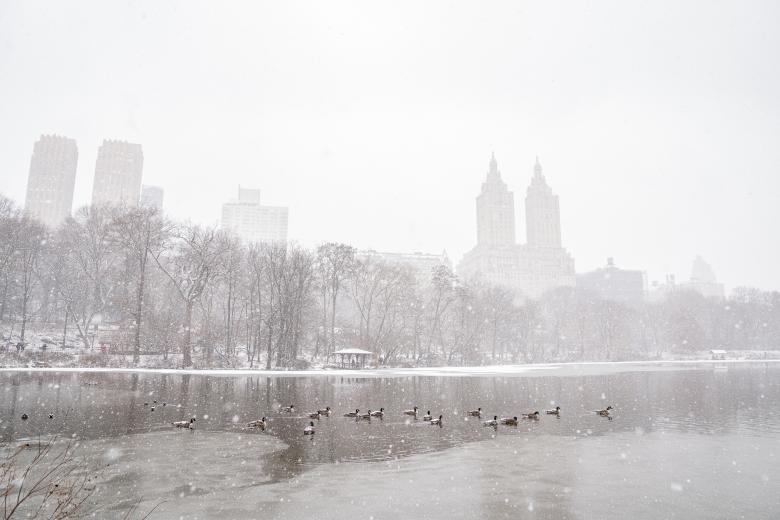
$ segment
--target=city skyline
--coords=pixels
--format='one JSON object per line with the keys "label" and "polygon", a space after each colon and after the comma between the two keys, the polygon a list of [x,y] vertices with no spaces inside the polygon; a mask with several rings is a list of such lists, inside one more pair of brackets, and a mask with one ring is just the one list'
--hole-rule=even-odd
{"label": "city skyline", "polygon": [[[525,227],[526,244],[516,244],[516,229],[518,222],[513,197],[513,193],[500,177],[495,152],[491,152],[487,180],[483,185],[482,192],[477,198],[477,224],[476,228],[477,244],[490,245],[518,245],[522,248],[530,245],[557,248],[561,247],[561,229],[558,196],[553,194],[544,177],[538,156],[536,156],[531,181],[526,190],[526,200],[524,205]],[[212,224],[235,232],[243,239],[252,241],[275,240],[287,240],[288,207],[276,207],[260,206],[260,189],[244,189],[239,186],[239,197],[222,204],[221,218]],[[104,139],[98,150],[98,161],[101,161],[100,154],[105,153],[102,162],[106,163],[106,154],[116,155],[118,145],[120,162],[129,163],[135,162],[123,156],[138,154],[140,158],[137,174],[139,196],[136,205],[146,205],[162,211],[163,189],[158,186],[141,184],[143,164],[142,145],[119,140]],[[274,214],[271,218],[274,230],[270,231],[265,230],[259,231],[246,229],[232,220],[237,220],[233,210],[226,218],[226,208],[252,202],[263,210],[283,211],[283,222],[279,225],[279,217]],[[687,280],[684,273],[666,273],[664,279],[656,279],[648,286],[649,290],[663,291],[689,287],[709,295],[708,289],[702,290],[697,284],[695,273]],[[31,183],[35,181],[31,171],[36,162],[36,150],[44,144],[51,146],[50,141],[55,138],[74,147],[75,151],[74,168],[78,158],[77,141],[66,137],[42,134],[40,139],[35,143],[27,191],[29,197]],[[497,226],[491,221],[492,217],[485,215],[485,205],[496,204],[507,206],[503,209],[498,209],[502,223]],[[500,185],[510,198],[504,204],[499,201],[505,196],[491,188]],[[579,276],[590,274],[603,268],[598,266],[588,271],[575,269]],[[95,178],[106,173],[101,171],[99,162],[95,170]],[[419,250],[411,251],[397,251],[397,254],[420,254]],[[697,254],[693,265],[703,261],[701,255]],[[487,203],[483,200],[486,194],[495,198]],[[71,176],[67,182],[71,183],[71,201],[74,180]],[[647,277],[647,270],[641,267],[637,269]],[[717,284],[722,294],[724,285],[718,280]],[[459,259],[466,260],[470,251],[468,251]],[[513,283],[497,283],[513,288]],[[93,184],[92,194],[93,200],[95,196],[95,189]],[[711,273],[712,269],[709,264],[705,264]],[[106,146],[111,149],[104,153]],[[71,212],[80,206],[74,206]],[[257,235],[253,239],[249,235]],[[717,288],[713,294],[717,296]],[[269,220],[267,215],[263,220]],[[533,296],[539,296],[534,291]],[[267,227],[267,223],[260,227]],[[549,225],[544,220],[549,220]],[[539,196],[543,201],[539,202]]]}
{"label": "city skyline", "polygon": [[[534,248],[563,251],[562,261],[574,263],[573,257],[562,248],[559,199],[546,182],[538,155],[535,160],[533,177],[527,188],[524,209],[527,244],[517,244],[515,228],[517,223],[513,193],[502,180],[494,152],[492,151],[486,180],[482,185],[482,192],[476,197],[477,217],[477,246],[518,249],[521,257],[519,269],[536,269],[532,264],[547,265],[551,259],[548,251],[542,258],[524,257]],[[238,198],[223,203],[219,226],[250,242],[269,241],[287,241],[288,207],[260,206],[261,190],[238,187]],[[717,281],[711,266],[696,254],[690,279],[676,278],[676,273],[667,274],[665,281],[656,280],[648,287],[646,270],[630,271],[616,270],[631,276],[635,273],[641,273],[645,295],[649,298],[678,289],[692,289],[705,295],[723,298],[724,284]],[[552,273],[550,281],[529,292],[526,281],[517,286],[516,274],[484,272],[475,264],[466,269],[459,265],[459,274],[468,278],[476,275],[497,285],[511,288],[519,294],[537,297],[543,292],[557,286],[574,286],[573,278],[576,270],[571,268],[571,281],[556,280],[562,273]],[[56,160],[62,162],[61,147],[70,146],[74,149],[71,167],[74,171],[78,153],[75,140],[57,135],[42,135],[35,144],[27,190],[29,200],[31,187],[42,183],[34,174],[34,169],[54,145],[57,149]],[[164,191],[158,186],[141,184],[137,204],[162,211]],[[107,142],[110,147],[120,147],[119,156],[140,154],[140,163],[137,181],[141,182],[143,157],[140,144],[105,139],[98,153],[104,152]],[[441,255],[411,251],[378,253],[370,249],[363,252],[395,258],[408,257],[414,259],[412,263],[440,258]],[[603,271],[603,266],[594,270],[577,272],[576,279],[583,279]],[[467,262],[470,256],[480,249],[476,248],[462,256],[461,263]],[[67,176],[72,200],[73,175]],[[25,210],[34,211],[37,200],[33,199],[32,210],[25,205]],[[607,261],[608,267],[614,269],[611,256]],[[96,178],[101,168],[96,166]],[[446,247],[442,255],[447,258]],[[527,273],[533,278],[539,275]]]}
{"label": "city skyline", "polygon": [[[741,285],[780,289],[780,245],[772,238],[780,210],[772,195],[780,190],[780,153],[777,149],[780,77],[774,67],[780,45],[772,24],[779,10],[773,2],[757,2],[747,11],[738,2],[726,2],[716,11],[697,1],[673,8],[663,2],[635,7],[609,1],[598,6],[496,3],[480,7],[464,4],[384,7],[312,4],[303,12],[280,5],[229,6],[218,10],[195,4],[141,2],[113,8],[96,4],[82,11],[54,3],[14,3],[0,7],[0,69],[3,73],[0,116],[0,191],[20,202],[24,199],[30,144],[42,133],[59,133],[79,141],[79,162],[73,207],[90,201],[91,175],[99,143],[106,137],[144,144],[144,181],[166,190],[166,212],[175,218],[213,224],[237,184],[263,187],[266,203],[290,206],[289,238],[309,246],[326,241],[347,241],[359,248],[394,251],[447,251],[455,261],[474,244],[473,197],[480,185],[486,155],[495,150],[509,188],[519,194],[531,178],[535,155],[539,155],[561,201],[562,241],[577,259],[578,272],[599,268],[610,255],[627,268],[647,270],[650,283],[672,272],[685,279],[697,253],[706,258],[729,289]],[[43,34],[61,43],[47,46]]]}

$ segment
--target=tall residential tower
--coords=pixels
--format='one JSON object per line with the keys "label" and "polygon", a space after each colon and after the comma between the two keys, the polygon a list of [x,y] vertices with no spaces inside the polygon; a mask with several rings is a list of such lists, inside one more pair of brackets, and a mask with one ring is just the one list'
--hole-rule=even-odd
{"label": "tall residential tower", "polygon": [[476,197],[477,229],[477,244],[496,245],[515,245],[514,198],[501,177],[494,154],[492,154],[486,180],[482,185],[481,193]]}
{"label": "tall residential tower", "polygon": [[534,174],[531,183],[527,189],[525,202],[526,218],[527,244],[531,247],[561,248],[561,238],[560,215],[558,196],[553,194],[552,189],[547,185],[546,180],[542,173],[542,169],[537,156],[534,170]]}
{"label": "tall residential tower", "polygon": [[122,141],[104,140],[98,151],[93,188],[92,205],[98,205],[111,204],[132,207],[138,206],[140,197],[143,166],[143,154],[141,145],[129,143]]}
{"label": "tall residential tower", "polygon": [[76,141],[65,137],[53,135],[42,135],[35,144],[31,160],[25,202],[25,210],[31,215],[50,227],[56,227],[70,215],[72,206],[78,155]]}

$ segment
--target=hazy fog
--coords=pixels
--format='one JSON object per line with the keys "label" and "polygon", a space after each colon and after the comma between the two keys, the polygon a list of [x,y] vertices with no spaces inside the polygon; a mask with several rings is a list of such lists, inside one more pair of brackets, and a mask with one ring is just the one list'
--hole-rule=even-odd
{"label": "hazy fog", "polygon": [[144,183],[164,186],[166,211],[177,218],[213,223],[239,184],[262,189],[264,202],[290,206],[290,238],[309,246],[329,239],[388,251],[448,251],[454,263],[475,243],[474,201],[494,150],[504,178],[515,192],[519,230],[523,230],[522,201],[537,154],[561,203],[563,242],[576,258],[577,272],[594,268],[613,255],[620,267],[646,269],[651,280],[672,272],[687,280],[694,255],[702,254],[729,288],[739,284],[780,289],[780,241],[775,228],[780,221],[780,70],[780,35],[776,29],[780,8],[776,2],[524,2],[285,3],[35,2],[0,2],[0,191],[23,204],[32,145],[41,133],[57,133],[76,139],[80,149],[75,206],[89,202],[98,144],[106,137],[141,143],[144,149]]}

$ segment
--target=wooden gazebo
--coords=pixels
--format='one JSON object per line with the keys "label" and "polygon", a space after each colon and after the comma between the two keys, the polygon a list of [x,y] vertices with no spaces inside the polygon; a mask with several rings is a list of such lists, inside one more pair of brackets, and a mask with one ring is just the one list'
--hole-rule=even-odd
{"label": "wooden gazebo", "polygon": [[356,348],[347,348],[336,351],[331,354],[334,356],[339,356],[339,360],[338,364],[340,368],[365,368],[367,358],[368,358],[374,354],[372,352]]}

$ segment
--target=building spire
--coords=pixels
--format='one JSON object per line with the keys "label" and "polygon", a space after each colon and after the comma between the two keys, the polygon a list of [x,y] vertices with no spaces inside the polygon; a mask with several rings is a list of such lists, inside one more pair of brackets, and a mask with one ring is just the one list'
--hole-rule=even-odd
{"label": "building spire", "polygon": [[543,177],[542,171],[542,167],[539,160],[538,156],[537,154],[534,168],[534,172],[535,176],[539,177]]}
{"label": "building spire", "polygon": [[493,182],[500,181],[500,173],[498,169],[497,163],[494,152],[491,152],[491,158],[489,162],[489,168],[488,172],[487,177],[488,182]]}

